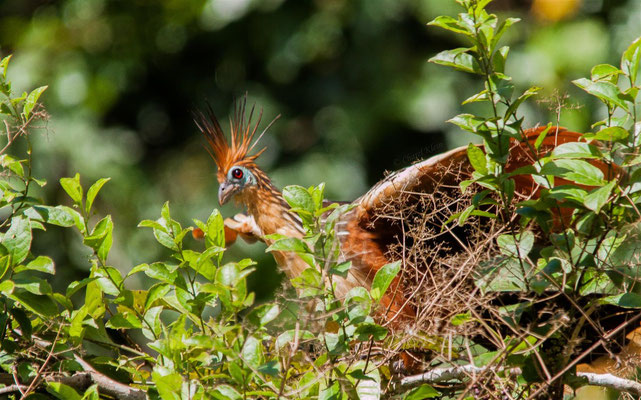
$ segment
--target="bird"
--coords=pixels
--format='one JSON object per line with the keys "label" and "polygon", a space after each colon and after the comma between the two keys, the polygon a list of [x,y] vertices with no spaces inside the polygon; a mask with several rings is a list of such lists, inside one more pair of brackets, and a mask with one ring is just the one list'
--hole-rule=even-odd
{"label": "bird", "polygon": [[[230,123],[231,131],[228,138],[210,106],[206,113],[195,112],[195,123],[208,142],[208,149],[217,167],[218,199],[221,205],[233,200],[246,211],[225,220],[226,244],[231,245],[239,235],[247,240],[260,240],[269,245],[274,243],[272,233],[301,239],[305,234],[301,219],[291,208],[269,177],[256,163],[256,159],[265,151],[265,147],[257,149],[260,140],[272,123],[258,134],[262,111],[254,123],[255,105],[248,112],[246,99],[237,102]],[[469,146],[463,146],[418,162],[387,176],[351,203],[352,209],[340,217],[335,227],[340,249],[340,261],[352,261],[346,277],[333,277],[337,297],[345,296],[353,287],[360,286],[370,289],[375,275],[384,265],[394,261],[390,249],[404,234],[405,225],[389,218],[381,218],[381,211],[398,201],[409,203],[417,201],[416,193],[430,193],[445,185],[457,189],[463,177],[471,175],[472,169],[467,154]],[[509,173],[534,163],[536,158],[546,154],[560,144],[581,141],[582,134],[559,127],[540,126],[524,130],[524,141],[511,140],[508,160],[504,170]],[[396,276],[381,300],[379,314],[388,325],[399,328],[415,316],[415,311],[399,276]],[[272,251],[273,255],[279,267],[290,280],[300,275],[309,265],[294,252]],[[525,198],[537,196],[539,186],[530,175],[515,175],[516,195]],[[449,235],[441,235],[442,240],[450,240],[455,247],[459,239],[456,232],[448,231]],[[599,168],[607,175],[609,166],[598,163]],[[567,218],[572,212],[560,210],[560,218]],[[534,151],[536,140],[542,141]],[[559,178],[556,184],[564,184]]]}

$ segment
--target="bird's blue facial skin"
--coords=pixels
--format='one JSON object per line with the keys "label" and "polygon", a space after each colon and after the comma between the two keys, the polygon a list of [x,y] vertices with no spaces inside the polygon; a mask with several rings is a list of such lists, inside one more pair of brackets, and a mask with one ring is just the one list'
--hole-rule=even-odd
{"label": "bird's blue facial skin", "polygon": [[228,172],[225,181],[220,184],[218,192],[219,201],[221,205],[225,204],[228,200],[249,186],[256,185],[256,178],[248,169],[242,166],[232,166]]}
{"label": "bird's blue facial skin", "polygon": [[243,188],[249,185],[255,184],[255,179],[253,175],[247,168],[240,166],[233,166],[228,172],[227,177],[227,181],[231,184],[236,185],[240,188]]}

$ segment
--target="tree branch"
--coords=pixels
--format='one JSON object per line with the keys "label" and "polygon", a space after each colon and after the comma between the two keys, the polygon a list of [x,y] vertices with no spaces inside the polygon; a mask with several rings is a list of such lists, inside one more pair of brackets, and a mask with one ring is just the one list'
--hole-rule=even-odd
{"label": "tree branch", "polygon": [[[464,365],[447,368],[437,368],[418,375],[408,376],[401,379],[400,383],[401,387],[409,387],[416,386],[423,383],[433,383],[451,380],[461,380],[474,375],[482,374],[489,371],[500,372],[506,372],[512,375],[517,375],[521,373],[520,368],[514,368],[507,370],[498,368],[486,367],[478,367],[471,365]],[[576,372],[578,377],[586,379],[588,385],[605,387],[628,393],[635,395],[641,395],[641,383],[633,380],[621,378],[611,374],[600,374],[584,372]]]}

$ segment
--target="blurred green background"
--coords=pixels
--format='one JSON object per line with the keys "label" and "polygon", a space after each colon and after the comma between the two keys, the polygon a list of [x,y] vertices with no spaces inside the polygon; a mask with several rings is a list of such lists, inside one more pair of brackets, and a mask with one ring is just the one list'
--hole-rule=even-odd
{"label": "blurred green background", "polygon": [[[472,140],[446,120],[461,112],[486,113],[486,108],[459,104],[482,87],[472,76],[427,63],[428,58],[441,50],[466,45],[448,33],[425,25],[436,16],[460,12],[454,0],[110,0],[5,0],[0,2],[0,54],[14,54],[8,74],[17,92],[49,84],[43,98],[51,117],[45,129],[35,132],[35,175],[50,182],[40,194],[47,201],[69,203],[56,181],[79,171],[86,186],[99,177],[111,177],[97,206],[102,214],[111,213],[115,221],[115,241],[109,263],[125,272],[140,262],[153,261],[165,256],[149,230],[135,228],[139,220],[158,217],[163,202],[170,201],[173,216],[189,226],[193,217],[204,220],[217,205],[215,167],[192,120],[191,112],[210,102],[225,125],[234,98],[248,92],[250,100],[264,109],[264,126],[279,113],[283,116],[263,139],[269,150],[258,160],[279,187],[289,184],[311,185],[326,182],[328,199],[349,200],[357,197],[389,171]],[[512,46],[506,71],[520,88],[536,85],[544,88],[539,99],[524,106],[525,127],[556,120],[558,99],[566,103],[560,117],[561,125],[584,131],[605,112],[569,81],[588,75],[593,64],[618,62],[619,54],[641,31],[641,0],[495,0],[489,8],[503,17],[514,16],[524,19],[505,35],[503,43]],[[58,267],[58,287],[86,275],[89,266],[78,235],[52,230],[38,234],[36,253],[54,256]],[[274,292],[282,278],[263,245],[236,244],[227,257],[251,257],[259,260],[259,271],[253,275],[252,288],[261,299]],[[221,209],[226,217],[239,211],[231,205]]]}

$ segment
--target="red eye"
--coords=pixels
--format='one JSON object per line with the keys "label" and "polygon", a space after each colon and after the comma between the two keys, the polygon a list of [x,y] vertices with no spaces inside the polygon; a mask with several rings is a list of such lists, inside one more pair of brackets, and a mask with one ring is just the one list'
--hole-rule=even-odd
{"label": "red eye", "polygon": [[233,178],[238,179],[242,179],[243,175],[243,171],[241,169],[237,168],[236,167],[233,171],[232,169],[232,174]]}

